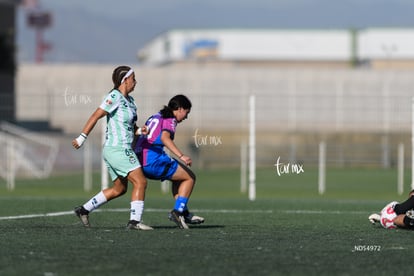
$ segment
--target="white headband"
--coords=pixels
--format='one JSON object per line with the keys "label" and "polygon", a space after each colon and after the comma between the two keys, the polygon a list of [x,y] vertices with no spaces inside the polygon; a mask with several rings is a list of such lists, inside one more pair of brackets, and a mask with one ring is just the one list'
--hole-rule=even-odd
{"label": "white headband", "polygon": [[133,74],[134,73],[133,69],[130,69],[125,75],[122,79],[120,84],[122,84],[126,79],[127,78]]}

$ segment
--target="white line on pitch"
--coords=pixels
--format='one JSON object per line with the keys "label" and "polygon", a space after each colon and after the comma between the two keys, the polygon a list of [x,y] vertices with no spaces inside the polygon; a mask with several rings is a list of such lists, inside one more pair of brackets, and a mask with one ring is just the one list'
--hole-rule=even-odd
{"label": "white line on pitch", "polygon": [[46,217],[61,216],[66,215],[73,214],[73,211],[67,211],[63,212],[59,212],[42,214],[32,214],[26,215],[10,216],[0,217],[0,220],[7,220],[22,219],[31,218]]}
{"label": "white line on pitch", "polygon": [[280,212],[294,214],[339,214],[337,215],[344,214],[366,214],[370,212],[362,211],[343,211],[333,210],[329,211],[317,210],[284,210]]}
{"label": "white line on pitch", "polygon": [[[265,213],[276,213],[299,214],[366,214],[369,212],[361,211],[337,211],[305,210],[279,210],[275,211],[271,210],[247,210],[225,209],[218,210],[208,209],[193,209],[193,211],[204,213],[258,213],[256,214]],[[0,217],[0,221],[3,220],[12,220],[33,218],[46,217],[52,217],[68,215],[74,215],[74,211],[61,211],[63,212],[58,212],[39,214],[18,215],[14,216],[8,216]],[[123,208],[116,208],[114,209],[99,209],[93,212],[129,212],[129,209]],[[163,209],[147,208],[144,212],[169,212],[169,209]]]}

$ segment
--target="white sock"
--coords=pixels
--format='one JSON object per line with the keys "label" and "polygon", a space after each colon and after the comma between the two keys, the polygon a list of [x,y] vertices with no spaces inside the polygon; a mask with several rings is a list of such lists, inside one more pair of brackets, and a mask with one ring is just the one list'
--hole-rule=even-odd
{"label": "white sock", "polygon": [[90,212],[91,212],[107,202],[107,200],[103,192],[104,191],[101,191],[93,197],[86,203],[83,206],[84,208]]}
{"label": "white sock", "polygon": [[132,201],[131,203],[130,216],[130,220],[134,220],[140,222],[141,220],[144,208],[144,201]]}

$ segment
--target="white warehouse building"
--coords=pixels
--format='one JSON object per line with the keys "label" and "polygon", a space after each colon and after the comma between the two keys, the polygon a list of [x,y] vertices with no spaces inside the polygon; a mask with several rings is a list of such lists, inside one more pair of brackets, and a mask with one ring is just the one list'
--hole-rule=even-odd
{"label": "white warehouse building", "polygon": [[184,29],[182,30],[171,30],[156,37],[143,48],[138,51],[138,59],[142,65],[155,66],[185,64],[199,62],[217,64],[258,65],[283,65],[344,67],[361,65],[376,68],[403,67],[414,68],[414,29],[373,29],[351,30],[282,30],[260,29],[256,30],[234,29]]}

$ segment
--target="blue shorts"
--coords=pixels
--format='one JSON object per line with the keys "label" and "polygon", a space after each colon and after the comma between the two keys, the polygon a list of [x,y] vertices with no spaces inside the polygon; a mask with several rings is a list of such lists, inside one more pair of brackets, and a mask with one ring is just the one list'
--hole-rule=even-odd
{"label": "blue shorts", "polygon": [[177,161],[166,154],[161,154],[156,158],[151,161],[153,162],[148,163],[142,168],[145,176],[151,179],[164,181],[165,180],[171,179],[178,167],[178,161]]}

